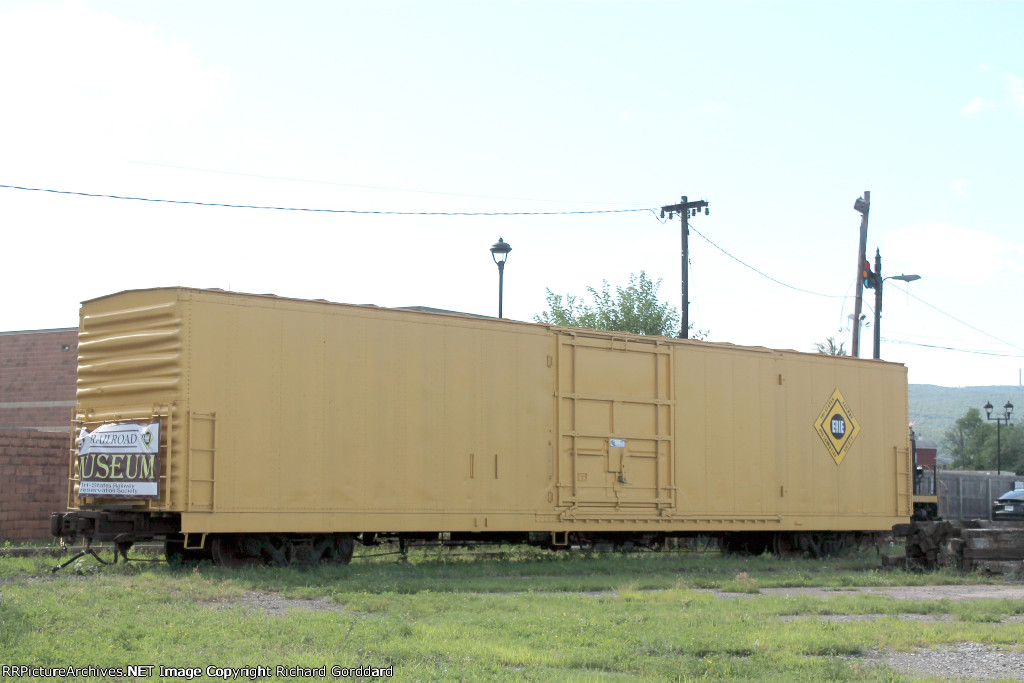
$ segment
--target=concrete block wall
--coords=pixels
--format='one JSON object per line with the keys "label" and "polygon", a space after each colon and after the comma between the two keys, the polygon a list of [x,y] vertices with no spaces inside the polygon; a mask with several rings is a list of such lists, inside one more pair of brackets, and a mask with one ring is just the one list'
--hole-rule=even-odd
{"label": "concrete block wall", "polygon": [[70,435],[65,433],[18,430],[0,430],[0,541],[42,539],[49,538],[49,517],[52,512],[66,510]]}
{"label": "concrete block wall", "polygon": [[59,329],[16,332],[0,332],[0,429],[28,429],[69,433],[72,409],[75,405],[77,374],[77,327]]}

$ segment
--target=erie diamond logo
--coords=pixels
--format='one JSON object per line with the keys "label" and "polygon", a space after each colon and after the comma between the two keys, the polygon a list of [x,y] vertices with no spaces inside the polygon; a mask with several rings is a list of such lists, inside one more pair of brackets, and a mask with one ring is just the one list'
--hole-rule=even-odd
{"label": "erie diamond logo", "polygon": [[842,395],[837,388],[828,400],[825,406],[816,419],[814,425],[816,431],[837,465],[840,465],[858,435],[860,431],[860,426]]}

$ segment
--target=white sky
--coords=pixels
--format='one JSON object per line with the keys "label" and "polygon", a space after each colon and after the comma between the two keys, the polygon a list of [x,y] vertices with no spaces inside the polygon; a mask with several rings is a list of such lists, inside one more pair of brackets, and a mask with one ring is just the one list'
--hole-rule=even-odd
{"label": "white sky", "polygon": [[[872,191],[868,255],[881,248],[884,274],[918,273],[920,282],[886,282],[882,357],[907,364],[911,382],[947,385],[1018,384],[1024,354],[1021,278],[1024,271],[1024,3],[532,2],[5,2],[0,9],[0,185],[230,204],[378,211],[511,212],[656,208],[687,195],[711,204],[691,225],[730,254],[787,285],[848,299],[801,294],[754,273],[691,232],[691,320],[714,340],[808,351],[829,335],[849,344],[859,219],[852,203],[866,190]],[[661,297],[679,306],[680,226],[645,212],[537,217],[389,216],[252,210],[124,201],[0,188],[0,232],[5,257],[0,272],[0,330],[75,326],[79,301],[125,289],[181,285],[390,306],[419,305],[496,315],[497,272],[487,248],[501,236],[513,246],[505,274],[505,315],[525,321],[545,308],[544,291],[580,294],[603,279],[619,285],[641,269],[662,282]],[[861,356],[871,357],[871,327],[863,331]],[[929,349],[920,344],[994,354]]]}

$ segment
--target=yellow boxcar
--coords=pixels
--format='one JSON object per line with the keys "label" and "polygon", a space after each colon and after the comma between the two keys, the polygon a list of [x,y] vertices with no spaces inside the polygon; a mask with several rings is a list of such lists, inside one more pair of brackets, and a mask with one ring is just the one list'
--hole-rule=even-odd
{"label": "yellow boxcar", "polygon": [[354,540],[370,543],[385,537],[532,541],[551,545],[652,542],[679,535],[714,535],[727,549],[825,551],[845,545],[859,533],[886,531],[911,517],[912,481],[905,366],[886,362],[518,322],[459,314],[380,308],[179,287],[124,292],[84,302],[81,309],[76,429],[69,465],[69,512],[53,515],[53,534],[114,541],[124,549],[140,540],[167,539],[169,552],[213,557],[219,562],[349,559]]}

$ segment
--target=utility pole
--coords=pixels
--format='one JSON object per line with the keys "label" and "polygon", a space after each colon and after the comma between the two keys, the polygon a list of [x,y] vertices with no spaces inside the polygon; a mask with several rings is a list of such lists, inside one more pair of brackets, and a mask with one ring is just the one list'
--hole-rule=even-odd
{"label": "utility pole", "polygon": [[880,359],[880,326],[882,303],[882,288],[881,261],[879,250],[876,247],[875,264],[875,269],[872,276],[875,292],[874,336],[874,350],[873,359]]}
{"label": "utility pole", "polygon": [[865,191],[862,198],[858,197],[853,207],[862,215],[861,221],[857,263],[856,295],[852,335],[851,356],[859,358],[860,346],[860,325],[862,310],[862,299],[864,283],[863,278],[863,268],[866,261],[866,241],[868,226],[868,217],[870,205],[870,191]]}
{"label": "utility pole", "polygon": [[690,202],[687,197],[683,196],[680,204],[663,206],[661,210],[662,219],[667,214],[670,221],[677,212],[681,218],[681,329],[679,338],[687,340],[689,327],[688,312],[688,219],[691,215],[696,216],[700,209],[704,209],[705,215],[709,215],[708,202],[703,200]]}

